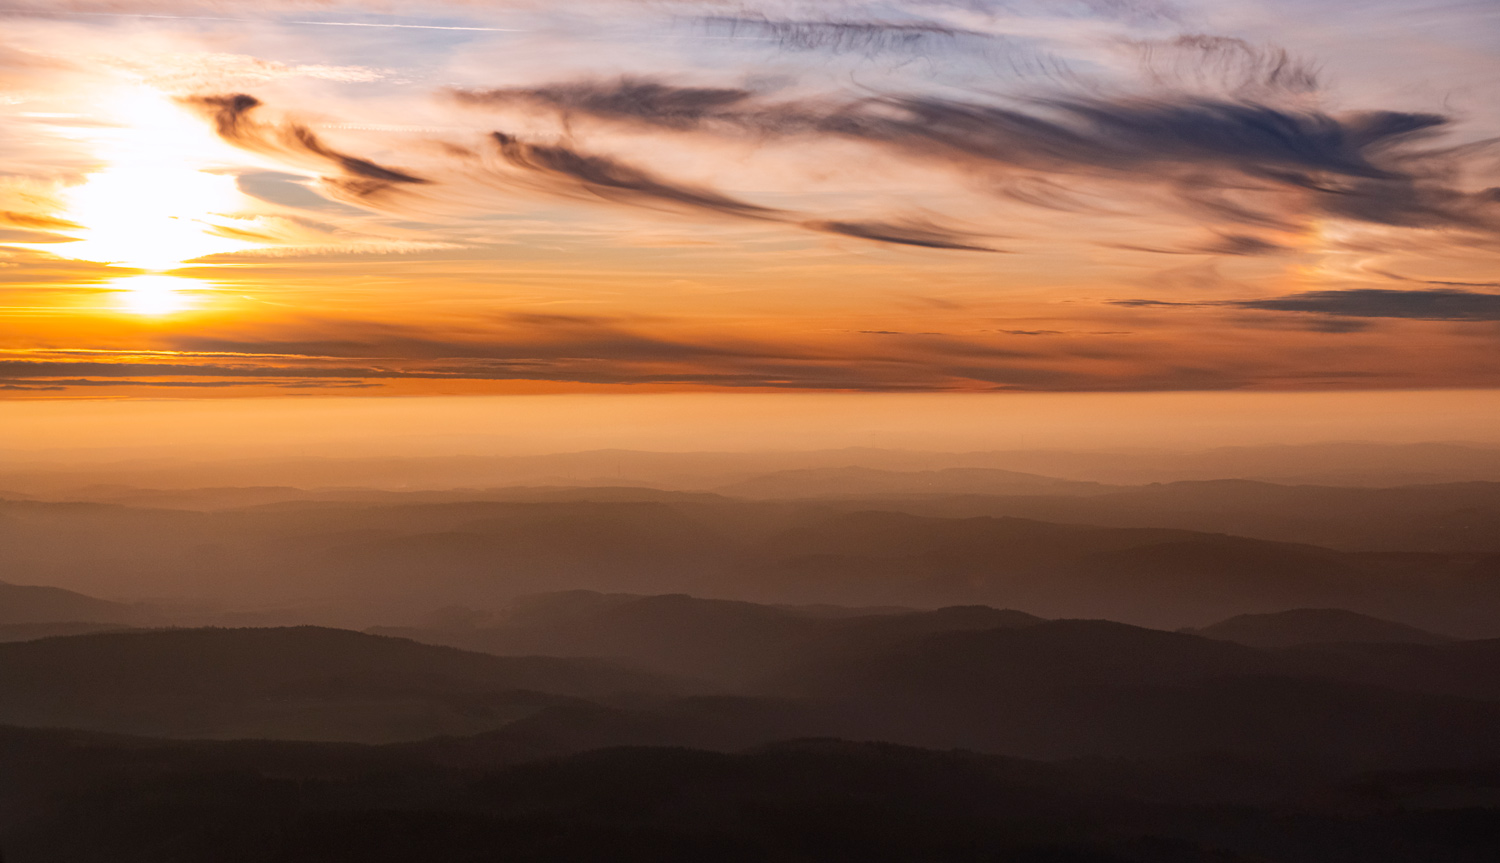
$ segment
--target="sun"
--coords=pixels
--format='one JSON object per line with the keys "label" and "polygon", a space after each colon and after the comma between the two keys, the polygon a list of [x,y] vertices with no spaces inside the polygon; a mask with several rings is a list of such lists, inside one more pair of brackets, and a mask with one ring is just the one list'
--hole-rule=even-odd
{"label": "sun", "polygon": [[162,316],[189,309],[195,304],[191,291],[196,284],[184,279],[162,275],[142,275],[115,280],[113,284],[118,291],[118,301],[120,308],[133,314],[147,316]]}
{"label": "sun", "polygon": [[233,176],[212,169],[224,153],[224,146],[198,121],[166,95],[144,86],[130,87],[109,103],[119,122],[98,131],[95,142],[104,164],[83,183],[65,192],[65,218],[84,227],[78,242],[70,244],[65,253],[72,258],[160,271],[203,256],[247,249],[252,244],[216,233],[216,223],[245,203]]}

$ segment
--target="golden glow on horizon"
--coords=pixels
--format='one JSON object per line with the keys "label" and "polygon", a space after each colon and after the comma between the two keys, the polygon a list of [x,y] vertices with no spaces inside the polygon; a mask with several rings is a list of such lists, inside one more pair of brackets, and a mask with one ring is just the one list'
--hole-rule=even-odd
{"label": "golden glow on horizon", "polygon": [[214,219],[239,208],[244,202],[232,176],[204,170],[226,149],[201,122],[162,93],[138,85],[109,100],[120,125],[107,128],[96,141],[105,166],[65,194],[66,210],[62,215],[86,229],[79,243],[70,244],[64,252],[70,258],[156,270],[168,269],[195,258],[253,247],[247,241],[216,235]]}
{"label": "golden glow on horizon", "polygon": [[134,314],[146,316],[162,316],[185,310],[194,305],[193,299],[185,292],[194,284],[186,280],[166,275],[143,275],[116,280],[113,284],[120,290],[119,303],[122,309]]}

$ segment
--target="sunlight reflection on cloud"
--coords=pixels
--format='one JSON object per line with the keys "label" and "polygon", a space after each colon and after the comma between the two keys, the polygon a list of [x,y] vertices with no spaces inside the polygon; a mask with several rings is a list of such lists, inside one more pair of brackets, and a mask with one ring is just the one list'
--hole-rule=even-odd
{"label": "sunlight reflection on cloud", "polygon": [[133,314],[147,316],[160,316],[186,310],[196,305],[194,298],[188,291],[194,287],[194,283],[180,278],[162,275],[142,275],[115,280],[112,284],[119,291],[118,302],[122,309]]}

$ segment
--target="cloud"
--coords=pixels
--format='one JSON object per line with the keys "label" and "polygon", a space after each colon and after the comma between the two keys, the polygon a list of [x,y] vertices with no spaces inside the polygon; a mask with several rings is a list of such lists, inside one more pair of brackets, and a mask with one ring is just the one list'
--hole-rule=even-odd
{"label": "cloud", "polygon": [[76,230],[83,227],[73,222],[48,215],[10,211],[0,211],[0,222],[21,227],[48,230]]}
{"label": "cloud", "polygon": [[115,378],[125,377],[252,378],[370,378],[417,376],[421,373],[410,373],[375,367],[285,366],[250,364],[229,366],[209,363],[162,363],[37,360],[0,360],[0,376],[10,381],[57,378],[67,376]]}
{"label": "cloud", "polygon": [[1289,250],[1284,246],[1257,236],[1241,234],[1225,234],[1201,246],[1198,250],[1204,253],[1243,256],[1255,256],[1279,254]]}
{"label": "cloud", "polygon": [[[187,101],[209,115],[222,139],[250,150],[293,158],[309,156],[338,167],[346,178],[336,186],[358,198],[369,198],[395,184],[434,185],[428,195],[436,199],[473,197],[474,180],[574,199],[606,201],[646,208],[687,210],[746,220],[782,223],[818,232],[839,234],[884,243],[950,250],[993,251],[960,232],[947,230],[926,220],[858,221],[808,219],[805,215],[751,203],[708,188],[666,179],[651,171],[608,156],[588,153],[561,143],[534,143],[499,130],[489,134],[489,146],[478,151],[452,145],[446,150],[471,172],[449,177],[445,188],[436,188],[434,181],[334,150],[322,142],[308,127],[297,123],[270,126],[247,117],[262,103],[252,95],[196,96]],[[719,91],[666,92],[650,86],[613,93],[608,97],[619,106],[651,104],[653,110],[692,115],[695,105],[733,100]],[[288,202],[292,206],[315,209],[326,203],[272,171],[243,175],[239,184],[259,197]],[[230,228],[236,237],[261,240],[272,239]],[[603,100],[594,106],[599,110],[610,110]],[[588,102],[588,92],[576,95]]]}
{"label": "cloud", "polygon": [[1175,247],[1146,246],[1137,244],[1106,243],[1100,244],[1110,248],[1159,254],[1192,255],[1263,256],[1281,254],[1290,251],[1286,246],[1254,235],[1229,233],[1216,235],[1211,239],[1195,243],[1190,243]]}
{"label": "cloud", "polygon": [[1413,290],[1353,289],[1308,292],[1267,299],[1238,301],[1230,304],[1239,308],[1269,311],[1295,312],[1365,318],[1401,318],[1417,320],[1456,321],[1500,321],[1500,295],[1453,289]]}
{"label": "cloud", "polygon": [[735,89],[684,88],[636,78],[578,82],[525,89],[514,88],[456,93],[459,100],[472,105],[526,104],[547,107],[569,115],[582,114],[667,128],[749,132],[760,135],[826,135],[850,137],[928,154],[959,154],[997,163],[1029,167],[1135,170],[1148,165],[1223,165],[1262,175],[1297,181],[1296,172],[1328,172],[1344,176],[1388,179],[1403,176],[1372,161],[1375,156],[1416,135],[1446,125],[1447,118],[1434,114],[1374,110],[1337,117],[1320,112],[1283,109],[1253,102],[1203,98],[1135,98],[1037,97],[1015,106],[958,100],[928,95],[889,94],[854,100],[753,101],[757,94]]}
{"label": "cloud", "polygon": [[855,53],[871,56],[887,53],[924,54],[956,51],[965,42],[993,40],[991,34],[952,27],[926,21],[824,20],[774,19],[762,15],[705,16],[697,21],[706,35],[717,38],[765,40],[786,51],[819,51],[837,54]]}
{"label": "cloud", "polygon": [[[1015,184],[998,183],[999,176],[1031,177],[1051,190],[1038,205],[1067,209],[1069,196],[1047,178],[1085,177],[1172,189],[1186,210],[1229,222],[1286,228],[1293,225],[1275,207],[1298,206],[1356,221],[1399,226],[1455,226],[1491,231],[1500,226],[1500,191],[1465,192],[1447,184],[1461,155],[1452,149],[1419,150],[1413,145],[1448,130],[1450,118],[1436,113],[1378,110],[1334,114],[1221,93],[1099,96],[1056,93],[1002,102],[965,100],[927,94],[884,93],[855,99],[833,96],[779,100],[748,89],[675,86],[665,81],[635,77],[456,93],[459,102],[474,107],[552,112],[568,125],[587,119],[680,135],[689,133],[793,144],[799,139],[845,139],[880,147],[910,161],[947,163],[997,171],[996,192],[1019,200]],[[1193,37],[1186,44],[1201,53],[1232,55],[1261,89],[1303,90],[1317,85],[1312,72],[1278,51],[1259,51],[1236,41]],[[1281,194],[1282,201],[1256,203],[1245,194]]]}
{"label": "cloud", "polygon": [[945,229],[932,223],[918,222],[897,223],[873,221],[811,221],[801,223],[805,227],[813,230],[888,243],[938,249],[991,252],[998,250],[974,242],[973,236]]}
{"label": "cloud", "polygon": [[370,83],[386,77],[386,71],[366,67],[319,64],[289,65],[248,55],[213,52],[168,53],[154,53],[142,56],[107,58],[107,64],[126,70],[161,90],[182,93],[201,92],[209,88],[252,87],[280,79],[305,78],[345,83]]}
{"label": "cloud", "polygon": [[323,197],[307,186],[303,177],[274,171],[252,171],[236,175],[236,186],[241,193],[279,206],[318,212],[329,212],[353,214],[359,211],[346,205]]}
{"label": "cloud", "polygon": [[[177,351],[266,357],[266,361],[284,369],[288,355],[299,357],[301,366],[327,362],[329,369],[352,370],[352,359],[373,370],[371,382],[404,378],[446,381],[544,381],[586,384],[871,391],[1010,390],[1094,391],[1208,389],[1245,386],[1268,374],[1283,375],[1279,357],[1250,363],[1231,350],[1184,368],[1153,344],[1090,338],[1046,341],[1035,349],[1020,349],[984,336],[970,338],[892,330],[849,333],[847,340],[803,339],[766,330],[684,329],[686,321],[632,320],[599,315],[509,315],[463,331],[438,333],[414,327],[347,320],[305,321],[299,334],[287,324],[270,333],[175,333],[163,345]],[[921,337],[871,340],[869,335]]]}
{"label": "cloud", "polygon": [[124,387],[208,389],[245,387],[306,388],[327,388],[331,389],[368,388],[379,385],[357,380],[337,381],[288,381],[276,379],[235,381],[195,380],[187,381],[148,379],[103,379],[79,378],[65,380],[51,379],[45,384],[39,385],[0,381],[0,391],[62,392],[76,388]]}
{"label": "cloud", "polygon": [[[1308,314],[1308,325],[1274,327],[1261,334],[1245,327],[1205,341],[1194,321],[1185,330],[1159,329],[1151,339],[1123,338],[1116,332],[1072,332],[1069,338],[1017,338],[1060,334],[1038,329],[961,335],[888,329],[820,335],[768,326],[597,315],[519,314],[437,326],[340,319],[288,319],[262,324],[226,322],[188,332],[158,332],[152,336],[158,359],[142,360],[149,352],[53,352],[0,363],[0,387],[267,387],[284,388],[396,387],[405,392],[506,391],[507,382],[545,382],[562,385],[870,391],[1149,391],[1271,388],[1495,385],[1500,367],[1488,361],[1486,346],[1466,340],[1461,351],[1434,354],[1429,345],[1397,344],[1358,335],[1357,319]],[[1321,330],[1351,332],[1332,366]],[[1247,338],[1275,340],[1276,350],[1247,350]]]}
{"label": "cloud", "polygon": [[1375,270],[1377,274],[1396,281],[1440,286],[1444,287],[1483,288],[1500,288],[1500,281],[1481,281],[1483,282],[1432,279],[1418,279],[1387,271]]}
{"label": "cloud", "polygon": [[342,172],[343,180],[337,184],[341,189],[358,197],[366,197],[396,185],[429,183],[426,179],[361,158],[343,153],[328,146],[307,126],[293,121],[278,125],[263,123],[251,118],[250,114],[262,104],[259,99],[247,94],[190,96],[182,101],[204,112],[212,121],[220,137],[247,150],[291,158],[295,161],[310,161],[322,168],[333,167]]}
{"label": "cloud", "polygon": [[[1111,305],[1133,308],[1203,307],[1224,307],[1257,311],[1285,312],[1359,318],[1392,318],[1439,321],[1500,321],[1500,294],[1453,289],[1402,290],[1361,288],[1356,289],[1313,291],[1260,299],[1199,301],[1171,301],[1148,299],[1127,299],[1110,301]],[[1347,329],[1337,328],[1329,331],[1341,332]]]}
{"label": "cloud", "polygon": [[[765,333],[682,330],[683,322],[630,320],[603,316],[539,314],[512,314],[461,331],[438,334],[413,327],[357,321],[306,321],[299,327],[283,326],[271,333],[175,333],[166,338],[165,348],[202,355],[265,356],[265,362],[285,372],[288,357],[299,357],[296,368],[321,368],[323,376],[358,377],[352,359],[369,370],[368,380],[415,379],[462,381],[546,381],[614,385],[665,384],[743,388],[889,390],[960,389],[991,386],[993,382],[968,380],[968,373],[923,359],[931,350],[967,365],[1005,361],[1020,365],[1034,358],[1030,354],[940,339],[908,356],[893,355],[893,351],[802,342]],[[1016,370],[1016,376],[1035,376],[1038,372]],[[248,359],[236,374],[257,364]]]}
{"label": "cloud", "polygon": [[503,88],[484,90],[453,90],[452,97],[462,104],[479,107],[500,107],[515,106],[556,109],[570,114],[575,112],[613,120],[645,120],[666,128],[689,129],[751,99],[756,93],[747,89],[673,86],[662,82],[626,76],[608,83],[586,81],[565,83],[531,88]]}
{"label": "cloud", "polygon": [[583,154],[567,146],[531,144],[503,132],[494,132],[492,138],[503,166],[540,181],[548,191],[576,196],[580,193],[607,200],[645,205],[676,205],[742,218],[780,220],[784,215],[778,211],[746,202],[709,190],[663,180],[654,174],[607,157]]}
{"label": "cloud", "polygon": [[786,223],[817,232],[835,234],[883,243],[945,250],[996,251],[976,242],[975,236],[948,229],[926,220],[910,219],[899,221],[853,221],[806,219],[795,213],[754,204],[708,189],[669,181],[650,172],[607,157],[585,154],[567,146],[532,144],[500,131],[492,134],[505,170],[518,171],[543,190],[572,197],[584,196],[640,206],[675,207],[750,220]]}
{"label": "cloud", "polygon": [[24,230],[15,230],[0,228],[0,244],[47,244],[77,242],[79,238],[47,232]]}
{"label": "cloud", "polygon": [[1191,307],[1219,304],[1212,302],[1168,301],[1149,299],[1123,299],[1108,301],[1110,305],[1132,308],[1178,307],[1182,306]]}
{"label": "cloud", "polygon": [[654,322],[628,320],[607,316],[516,313],[487,319],[453,331],[435,334],[416,327],[363,321],[309,319],[284,325],[274,334],[248,333],[177,333],[167,337],[171,349],[205,354],[266,355],[277,357],[315,357],[372,360],[449,360],[468,359],[527,362],[546,362],[576,358],[658,362],[712,359],[745,359],[775,355],[788,350],[721,338],[705,342],[667,338],[640,332]]}
{"label": "cloud", "polygon": [[1286,49],[1274,46],[1259,46],[1242,39],[1206,34],[1185,34],[1170,39],[1137,41],[1130,44],[1138,51],[1148,79],[1156,85],[1181,90],[1232,93],[1242,98],[1258,98],[1315,93],[1321,88],[1320,72],[1316,63],[1295,56]]}

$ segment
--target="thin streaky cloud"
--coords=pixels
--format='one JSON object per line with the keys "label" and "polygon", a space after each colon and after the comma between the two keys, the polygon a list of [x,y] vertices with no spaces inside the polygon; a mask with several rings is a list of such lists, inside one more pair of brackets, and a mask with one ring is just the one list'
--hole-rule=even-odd
{"label": "thin streaky cloud", "polygon": [[271,23],[279,25],[341,27],[484,32],[530,32],[524,29],[476,26],[409,24],[379,22],[355,22],[321,21],[239,17],[155,14],[145,13],[117,13],[0,9],[0,15],[6,14],[41,17],[113,18],[120,19],[201,21],[244,23]]}

